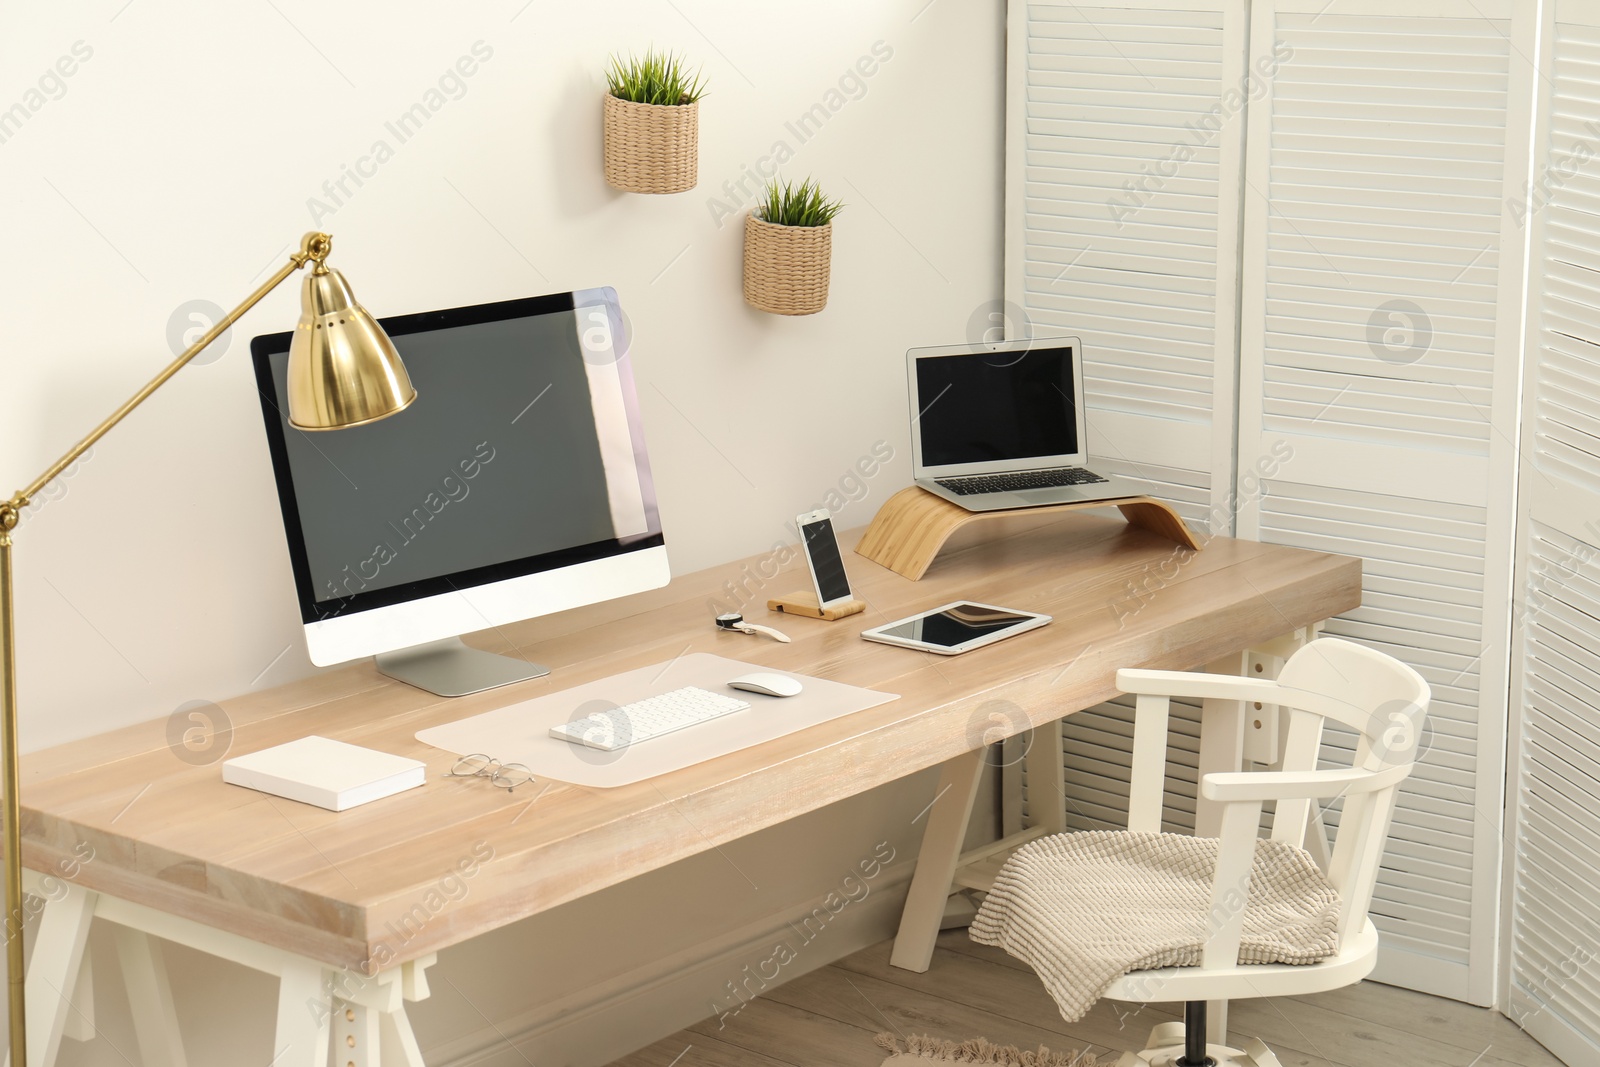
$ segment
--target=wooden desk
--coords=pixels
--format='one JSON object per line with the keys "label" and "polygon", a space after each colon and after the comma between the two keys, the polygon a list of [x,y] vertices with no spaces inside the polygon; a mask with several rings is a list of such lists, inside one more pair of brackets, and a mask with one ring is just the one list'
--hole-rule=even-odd
{"label": "wooden desk", "polygon": [[[915,583],[853,555],[849,564],[867,613],[838,623],[775,615],[791,645],[714,630],[711,616],[730,605],[725,583],[743,584],[746,610],[797,584],[792,575],[761,581],[764,556],[676,578],[666,589],[482,634],[473,643],[548,663],[551,676],[470,697],[445,700],[386,678],[367,661],[225,703],[234,756],[314,733],[426,760],[427,787],[339,815],[222,784],[219,765],[192,766],[169,749],[167,721],[138,725],[30,756],[23,767],[24,862],[36,872],[75,870],[47,910],[37,960],[37,1067],[48,1063],[67,1024],[43,982],[71,990],[90,915],[133,931],[123,943],[140,984],[164,991],[158,960],[137,938],[147,934],[179,940],[280,975],[278,1066],[322,1064],[329,1026],[360,1038],[358,1063],[375,1063],[379,1053],[419,1065],[402,1002],[427,995],[424,968],[438,950],[932,765],[961,760],[981,745],[988,701],[1007,700],[1024,709],[1017,730],[1050,722],[1113,697],[1118,667],[1193,669],[1313,625],[1360,603],[1360,564],[1354,559],[1220,538],[1196,555],[1120,521],[1080,514],[998,520],[946,549],[925,579]],[[708,651],[903,694],[897,701],[636,785],[609,790],[539,785],[509,795],[478,781],[439,781],[455,757],[416,742],[416,730],[692,651]],[[1054,615],[1054,624],[961,658],[945,658],[860,641],[859,630],[963,596]],[[469,894],[434,911],[442,875],[463,862],[473,865]],[[308,997],[336,1008],[332,1022],[304,1009]],[[170,1001],[156,996],[153,1019],[171,1018]],[[159,1052],[182,1063],[174,1037]],[[948,883],[922,893],[941,902]]]}

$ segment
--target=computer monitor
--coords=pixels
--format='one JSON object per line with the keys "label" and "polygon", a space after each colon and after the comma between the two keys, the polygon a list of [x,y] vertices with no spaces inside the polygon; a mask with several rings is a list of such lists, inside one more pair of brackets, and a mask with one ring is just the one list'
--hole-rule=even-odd
{"label": "computer monitor", "polygon": [[332,433],[304,432],[288,425],[285,386],[291,333],[255,337],[252,352],[309,657],[321,666],[375,654],[384,672],[442,695],[458,695],[546,673],[542,666],[465,647],[459,635],[663,586],[670,577],[619,304],[614,290],[602,288],[381,319],[418,391],[410,407],[384,420]]}

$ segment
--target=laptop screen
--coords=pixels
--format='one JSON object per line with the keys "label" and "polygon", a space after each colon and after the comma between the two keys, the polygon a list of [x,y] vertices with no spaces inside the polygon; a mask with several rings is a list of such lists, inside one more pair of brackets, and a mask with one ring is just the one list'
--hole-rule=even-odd
{"label": "laptop screen", "polygon": [[920,416],[921,463],[926,467],[1073,455],[1080,451],[1076,422],[1072,347],[1063,346],[1019,351],[934,356],[915,359]]}

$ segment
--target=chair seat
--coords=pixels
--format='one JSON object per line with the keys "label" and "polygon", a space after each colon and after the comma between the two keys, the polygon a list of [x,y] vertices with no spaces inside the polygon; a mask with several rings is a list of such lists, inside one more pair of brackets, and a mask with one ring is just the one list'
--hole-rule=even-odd
{"label": "chair seat", "polygon": [[1107,998],[1131,1002],[1231,1000],[1273,996],[1290,996],[1326,991],[1355,983],[1369,975],[1376,965],[1379,934],[1369,919],[1357,936],[1348,940],[1335,955],[1317,964],[1263,964],[1235,965],[1221,968],[1173,967],[1130,972],[1110,985],[1102,995]]}
{"label": "chair seat", "polygon": [[1211,915],[1236,914],[1244,926],[1235,950],[1222,956],[1251,965],[1283,962],[1302,966],[1327,958],[1336,951],[1339,896],[1307,853],[1284,842],[1258,839],[1240,842],[1249,868],[1237,881],[1248,884],[1248,903],[1236,889],[1210,912],[1221,840],[1187,835],[1117,831],[1082,831],[1047,836],[1023,846],[1008,859],[968,931],[975,942],[996,945],[1035,968],[1068,1022],[1083,1016],[1109,985],[1133,969],[1182,968],[1201,964]]}

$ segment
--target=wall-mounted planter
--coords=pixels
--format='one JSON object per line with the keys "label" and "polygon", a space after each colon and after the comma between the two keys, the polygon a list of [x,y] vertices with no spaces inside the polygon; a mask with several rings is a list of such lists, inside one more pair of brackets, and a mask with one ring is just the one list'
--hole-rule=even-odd
{"label": "wall-mounted planter", "polygon": [[645,104],[624,100],[608,93],[604,99],[604,167],[607,184],[624,191],[651,194],[667,194],[687,191],[696,187],[698,174],[698,102],[678,105]]}
{"label": "wall-mounted planter", "polygon": [[746,219],[744,254],[744,294],[746,302],[759,310],[782,315],[806,315],[820,312],[827,304],[831,261],[831,222],[820,226],[789,226],[770,223],[751,214]]}

